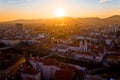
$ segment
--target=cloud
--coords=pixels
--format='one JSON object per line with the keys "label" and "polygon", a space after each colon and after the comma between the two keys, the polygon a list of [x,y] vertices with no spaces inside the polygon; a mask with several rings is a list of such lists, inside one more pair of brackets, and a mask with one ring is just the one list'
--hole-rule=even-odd
{"label": "cloud", "polygon": [[107,2],[113,1],[111,0],[99,0],[100,3]]}
{"label": "cloud", "polygon": [[34,0],[6,0],[6,2],[11,3],[17,3],[26,2],[30,2]]}
{"label": "cloud", "polygon": [[9,0],[6,2],[11,3],[16,3],[18,1],[14,0]]}

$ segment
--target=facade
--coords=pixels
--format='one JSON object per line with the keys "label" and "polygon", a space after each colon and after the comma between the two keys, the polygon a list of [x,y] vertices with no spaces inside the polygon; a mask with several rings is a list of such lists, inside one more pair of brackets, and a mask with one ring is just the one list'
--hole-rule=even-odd
{"label": "facade", "polygon": [[41,73],[33,68],[27,68],[25,69],[21,72],[21,74],[22,80],[41,80]]}
{"label": "facade", "polygon": [[32,59],[29,61],[31,65],[32,65],[34,69],[39,70],[41,73],[42,79],[47,80],[52,80],[50,79],[55,80],[70,80],[75,76],[76,78],[76,75],[74,75],[77,70],[82,73],[85,71],[81,71],[80,67],[79,66],[75,66],[73,65],[67,64],[60,62],[56,61],[58,60],[52,59],[45,59],[35,58],[33,59]]}

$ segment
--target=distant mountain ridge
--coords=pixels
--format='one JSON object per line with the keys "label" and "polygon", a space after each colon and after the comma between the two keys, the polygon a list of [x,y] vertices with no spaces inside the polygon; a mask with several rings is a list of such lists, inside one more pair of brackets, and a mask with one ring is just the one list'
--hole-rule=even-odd
{"label": "distant mountain ridge", "polygon": [[33,24],[31,23],[35,24],[38,23],[36,24],[41,24],[39,23],[44,24],[49,23],[47,24],[51,23],[49,24],[56,23],[62,23],[60,22],[69,23],[82,24],[86,24],[84,25],[89,24],[89,25],[98,24],[100,25],[107,24],[105,25],[110,24],[115,24],[120,25],[120,15],[115,15],[105,18],[92,17],[84,18],[77,18],[69,17],[65,16],[67,17],[63,17],[48,19],[32,19],[34,20],[30,19],[31,20],[27,19],[22,19],[11,21],[7,21],[3,23],[18,23],[29,24]]}
{"label": "distant mountain ridge", "polygon": [[108,19],[117,18],[115,19],[120,18],[120,15],[113,15],[113,16],[106,18]]}

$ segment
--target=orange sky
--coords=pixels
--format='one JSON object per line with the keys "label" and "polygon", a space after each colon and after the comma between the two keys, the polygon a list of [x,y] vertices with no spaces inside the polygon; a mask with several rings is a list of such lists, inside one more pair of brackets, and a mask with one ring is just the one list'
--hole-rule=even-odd
{"label": "orange sky", "polygon": [[66,16],[75,17],[99,17],[103,18],[104,17],[108,17],[114,15],[119,15],[120,13],[120,0],[0,0],[0,21],[6,21],[20,19],[34,19],[47,18],[51,18],[56,17],[55,14],[55,10],[58,8],[63,8],[66,14]]}

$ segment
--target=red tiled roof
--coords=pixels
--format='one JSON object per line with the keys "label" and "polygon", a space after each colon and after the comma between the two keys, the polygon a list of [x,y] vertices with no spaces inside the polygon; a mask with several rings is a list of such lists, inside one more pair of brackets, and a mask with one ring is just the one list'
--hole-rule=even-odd
{"label": "red tiled roof", "polygon": [[74,72],[77,70],[75,67],[65,64],[61,64],[61,67],[59,67],[63,70]]}
{"label": "red tiled roof", "polygon": [[25,80],[34,80],[36,79],[29,78],[25,78]]}
{"label": "red tiled roof", "polygon": [[70,46],[79,47],[79,40],[78,40],[74,42],[67,45]]}
{"label": "red tiled roof", "polygon": [[120,59],[120,54],[108,54],[107,57],[107,59]]}
{"label": "red tiled roof", "polygon": [[76,54],[86,55],[91,56],[93,56],[93,53],[85,52],[76,52]]}
{"label": "red tiled roof", "polygon": [[38,71],[33,68],[29,67],[30,68],[27,67],[25,68],[23,68],[25,69],[21,72],[25,74],[30,74],[35,75],[40,72]]}
{"label": "red tiled roof", "polygon": [[67,49],[67,47],[65,46],[59,46],[58,49]]}
{"label": "red tiled roof", "polygon": [[117,51],[117,49],[113,48],[107,48],[106,51]]}
{"label": "red tiled roof", "polygon": [[57,60],[53,59],[49,59],[51,58],[43,60],[44,65],[52,65],[59,66],[60,64]]}
{"label": "red tiled roof", "polygon": [[71,80],[72,78],[73,73],[71,71],[61,70],[57,70],[55,74],[55,80]]}

